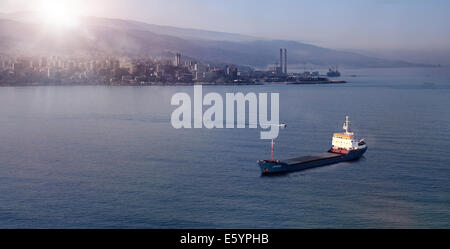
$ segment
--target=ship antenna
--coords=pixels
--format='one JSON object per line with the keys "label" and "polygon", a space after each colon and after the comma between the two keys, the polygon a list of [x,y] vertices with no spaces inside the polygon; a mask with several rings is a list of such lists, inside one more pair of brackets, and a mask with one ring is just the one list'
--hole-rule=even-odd
{"label": "ship antenna", "polygon": [[343,129],[347,132],[345,133],[349,133],[348,129],[349,131],[349,123],[348,116],[346,116],[346,120],[344,124]]}

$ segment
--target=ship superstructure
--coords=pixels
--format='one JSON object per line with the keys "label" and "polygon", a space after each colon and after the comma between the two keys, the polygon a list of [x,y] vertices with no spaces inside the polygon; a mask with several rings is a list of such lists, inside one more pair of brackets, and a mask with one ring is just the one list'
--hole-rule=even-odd
{"label": "ship superstructure", "polygon": [[344,133],[335,133],[333,134],[332,143],[332,147],[330,151],[331,152],[337,153],[348,154],[350,151],[355,150],[366,148],[367,146],[364,141],[364,139],[360,140],[356,139],[354,133],[349,130],[349,120],[347,115],[346,118],[345,122],[343,126]]}

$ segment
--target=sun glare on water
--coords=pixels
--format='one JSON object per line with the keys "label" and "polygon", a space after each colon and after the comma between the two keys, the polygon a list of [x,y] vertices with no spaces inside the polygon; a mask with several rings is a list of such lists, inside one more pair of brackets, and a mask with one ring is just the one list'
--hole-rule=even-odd
{"label": "sun glare on water", "polygon": [[78,19],[76,13],[66,5],[65,6],[64,1],[52,0],[48,0],[46,1],[42,1],[42,5],[40,11],[44,22],[49,25],[53,26],[64,27],[74,27],[78,26]]}

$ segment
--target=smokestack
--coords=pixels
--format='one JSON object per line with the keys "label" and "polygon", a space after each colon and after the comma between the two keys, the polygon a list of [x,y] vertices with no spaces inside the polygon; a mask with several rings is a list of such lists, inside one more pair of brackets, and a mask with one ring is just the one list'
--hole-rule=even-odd
{"label": "smokestack", "polygon": [[285,47],[284,52],[284,73],[287,74],[287,50]]}
{"label": "smokestack", "polygon": [[283,69],[283,52],[281,48],[280,49],[280,70],[282,73]]}

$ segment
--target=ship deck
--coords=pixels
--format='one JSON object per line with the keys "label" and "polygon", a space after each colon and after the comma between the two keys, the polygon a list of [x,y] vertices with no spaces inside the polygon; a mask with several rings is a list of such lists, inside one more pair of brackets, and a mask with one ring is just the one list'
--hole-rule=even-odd
{"label": "ship deck", "polygon": [[294,158],[283,160],[280,161],[288,165],[292,165],[310,162],[320,160],[333,158],[337,157],[342,156],[342,154],[334,153],[327,152],[327,153],[318,154]]}

